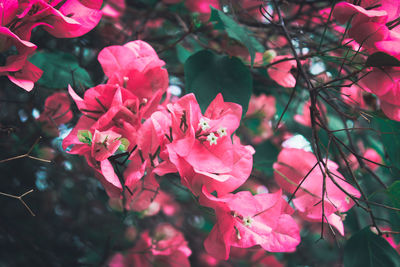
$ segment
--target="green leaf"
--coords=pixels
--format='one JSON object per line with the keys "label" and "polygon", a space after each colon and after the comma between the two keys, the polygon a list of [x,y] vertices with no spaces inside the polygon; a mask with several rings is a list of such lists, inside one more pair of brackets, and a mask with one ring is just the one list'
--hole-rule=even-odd
{"label": "green leaf", "polygon": [[387,192],[395,208],[400,208],[400,181],[395,181],[387,190]]}
{"label": "green leaf", "polygon": [[345,246],[344,251],[344,267],[385,267],[390,266],[395,267],[400,266],[400,256],[394,249],[386,240],[374,233],[370,231],[369,227],[367,227],[353,235],[348,241]]}
{"label": "green leaf", "polygon": [[212,11],[211,10],[210,22],[215,22],[215,29],[221,29],[221,30],[225,29],[229,37],[236,40],[244,45],[248,49],[251,59],[251,66],[253,66],[256,51],[260,52],[264,52],[264,47],[258,42],[256,38],[248,34],[248,30],[243,27],[237,23],[231,18],[219,10],[215,9],[211,7]]}
{"label": "green leaf", "polygon": [[37,52],[30,58],[30,62],[43,70],[43,74],[38,83],[48,88],[52,88],[56,89],[61,88],[66,88],[70,84],[74,86],[92,87],[93,83],[87,71],[79,66],[78,59],[71,54],[62,52],[48,52],[44,51],[42,52]]}
{"label": "green leaf", "polygon": [[178,59],[181,63],[184,63],[187,59],[188,58],[189,58],[191,54],[192,53],[181,45],[179,44],[177,45],[176,46],[176,51]]}
{"label": "green leaf", "polygon": [[[394,208],[400,208],[400,181],[395,181],[386,191],[387,194]],[[392,218],[395,220],[391,221],[398,228],[399,225],[395,223],[398,222],[400,218],[400,212],[395,212],[396,215],[393,215],[397,218]]]}
{"label": "green leaf", "polygon": [[92,133],[88,130],[78,130],[78,140],[83,143],[89,144],[90,145],[92,141]]}
{"label": "green leaf", "polygon": [[389,119],[385,119],[377,117],[374,118],[374,123],[376,127],[381,133],[381,139],[384,146],[388,155],[392,165],[400,169],[400,122],[393,121]]}
{"label": "green leaf", "polygon": [[248,68],[238,58],[221,55],[217,55],[212,52],[205,50],[198,52],[188,58],[184,65],[185,78],[187,91],[195,93],[197,99],[203,112],[218,93],[222,93],[225,101],[234,102],[242,105],[243,111],[243,117],[246,112],[252,91],[252,77]]}
{"label": "green leaf", "polygon": [[130,144],[129,140],[125,138],[121,138],[120,141],[121,141],[121,145],[119,146],[119,150],[124,152],[127,151],[128,148]]}
{"label": "green leaf", "polygon": [[273,163],[277,161],[277,159],[279,152],[278,148],[270,141],[268,140],[254,147],[256,152],[254,155],[254,168],[259,170],[263,172],[265,174],[269,176],[273,176]]}
{"label": "green leaf", "polygon": [[[393,206],[395,208],[400,208],[400,181],[395,181],[386,191],[386,193],[390,200],[389,206]],[[392,210],[390,210],[390,219],[391,229],[394,231],[400,231],[400,212]],[[394,235],[394,238],[396,242],[400,242],[400,238],[398,235]]]}
{"label": "green leaf", "polygon": [[366,62],[366,66],[369,67],[375,67],[394,66],[400,66],[400,61],[396,58],[386,53],[382,52],[376,52],[369,56]]}

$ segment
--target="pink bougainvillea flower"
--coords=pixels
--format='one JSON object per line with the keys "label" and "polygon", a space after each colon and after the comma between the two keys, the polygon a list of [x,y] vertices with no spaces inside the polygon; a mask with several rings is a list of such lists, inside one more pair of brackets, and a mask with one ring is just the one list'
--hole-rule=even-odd
{"label": "pink bougainvillea flower", "polygon": [[157,196],[159,188],[159,184],[156,179],[154,172],[150,172],[152,171],[148,169],[149,173],[143,177],[141,177],[140,181],[126,185],[130,189],[125,191],[126,204],[125,207],[127,210],[131,210],[145,213],[142,215],[147,216],[146,211],[150,211],[151,206]]}
{"label": "pink bougainvillea flower", "polygon": [[36,49],[36,45],[30,42],[22,40],[15,34],[5,27],[0,27],[0,52],[4,53],[14,49],[16,49],[17,54],[12,54],[6,58],[6,62],[4,66],[0,66],[0,75],[6,75],[11,81],[27,91],[31,91],[33,87],[33,83],[37,81],[40,78],[42,71],[28,61],[28,57],[33,54]]}
{"label": "pink bougainvillea flower", "polygon": [[[251,146],[242,146],[238,137],[234,136],[233,139],[234,144],[232,148],[233,150],[233,165],[231,171],[224,173],[217,174],[208,172],[204,172],[194,169],[193,172],[187,171],[183,171],[180,173],[184,174],[186,179],[184,184],[192,190],[197,195],[203,185],[210,191],[217,191],[219,195],[224,195],[235,190],[245,182],[251,173],[252,167],[252,156],[255,152]],[[193,170],[189,166],[188,169]]]}
{"label": "pink bougainvillea flower", "polygon": [[381,102],[381,107],[383,112],[391,119],[395,120],[400,121],[400,69],[399,67],[381,68],[375,68],[366,75],[361,78],[359,82],[360,86],[367,91],[373,93],[378,96],[378,97]]}
{"label": "pink bougainvillea flower", "polygon": [[[311,127],[312,123],[311,122],[310,109],[311,103],[309,99],[303,106],[303,114],[297,114],[294,116],[294,120],[299,123],[307,127]],[[322,108],[323,114],[326,114],[326,107],[318,102],[317,107],[319,112],[321,113],[321,106]]]}
{"label": "pink bougainvillea flower", "polygon": [[[99,10],[102,4],[102,0],[87,0],[83,1],[79,0],[69,0],[64,3],[58,10],[58,12],[54,12],[54,17],[48,23],[53,27],[47,30],[51,34],[56,37],[61,38],[69,38],[81,36],[85,34],[91,30],[97,25],[101,18],[102,14],[100,10]],[[55,7],[55,3],[51,4]]]}
{"label": "pink bougainvillea flower", "polygon": [[[146,43],[139,41],[129,43],[124,46],[107,48],[103,50],[101,61],[107,74],[114,67],[117,74],[123,73],[126,67],[138,72],[130,81],[136,86],[138,90],[127,89],[117,83],[110,83],[94,87],[87,90],[82,98],[69,86],[69,93],[83,114],[75,127],[63,141],[63,149],[69,148],[69,153],[84,155],[89,165],[95,169],[101,182],[105,185],[108,195],[118,198],[122,196],[113,193],[122,191],[122,186],[108,158],[114,154],[122,146],[122,152],[131,151],[130,163],[124,174],[125,181],[124,185],[130,189],[132,194],[127,195],[127,208],[142,211],[148,208],[155,196],[154,192],[159,188],[151,169],[158,165],[158,153],[166,138],[164,132],[168,130],[170,119],[162,116],[163,112],[153,113],[158,110],[165,110],[165,105],[159,105],[164,92],[164,86],[157,86],[157,75],[151,76],[153,70],[158,69],[166,73],[161,67],[165,63],[159,59],[154,50]],[[132,192],[141,192],[142,183],[149,183],[148,188],[153,188],[148,192],[137,194]],[[130,54],[117,54],[122,50],[128,49]],[[148,81],[143,81],[141,74],[147,75]],[[147,172],[147,177],[145,181],[137,182],[145,176]],[[129,61],[124,61],[124,56],[130,57]],[[146,86],[150,84],[150,89]],[[157,89],[153,90],[152,86]]]}
{"label": "pink bougainvillea flower", "polygon": [[269,138],[273,135],[271,120],[272,120],[276,112],[275,101],[275,96],[266,96],[264,93],[258,96],[252,95],[250,99],[249,106],[246,115],[246,119],[250,120],[255,119],[260,120],[260,123],[256,130],[257,131],[251,131],[252,139],[253,143],[256,144],[260,143],[265,140]]}
{"label": "pink bougainvillea flower", "polygon": [[118,84],[130,91],[140,98],[150,99],[157,91],[165,92],[168,86],[168,74],[166,69],[162,68],[165,64],[165,62],[159,59],[154,49],[148,44],[139,40],[130,42],[122,46],[112,46],[104,48],[99,54],[98,59],[107,77],[109,77],[108,84]]}
{"label": "pink bougainvillea flower", "polygon": [[169,216],[173,216],[177,214],[180,210],[180,205],[176,202],[172,196],[165,192],[161,190],[159,190],[156,196],[149,206],[143,213],[144,216],[153,216],[159,213],[159,211],[162,211],[165,215]]}
{"label": "pink bougainvillea flower", "polygon": [[102,12],[99,10],[102,4],[102,0],[76,0],[60,1],[60,0],[48,2],[40,0],[29,1],[25,0],[20,2],[18,17],[23,19],[18,25],[19,31],[28,37],[33,28],[40,25],[45,25],[44,29],[54,36],[60,38],[71,38],[80,36],[85,34],[91,30],[97,25],[101,18]]}
{"label": "pink bougainvillea flower", "polygon": [[104,176],[105,180],[114,186],[121,189],[122,187],[117,177],[111,164],[107,158],[116,152],[116,150],[122,146],[123,150],[131,150],[135,145],[136,133],[141,124],[141,112],[137,97],[125,89],[115,85],[100,85],[86,91],[84,98],[80,98],[71,87],[69,90],[78,107],[84,114],[79,120],[75,127],[63,141],[63,148],[66,149],[71,146],[69,153],[84,155],[91,167]]}
{"label": "pink bougainvillea flower", "polygon": [[[400,244],[396,242],[392,234],[389,233],[393,230],[389,227],[387,226],[385,227],[380,227],[380,229],[383,233],[384,232],[382,236],[400,255]],[[377,233],[377,232],[376,228],[372,227],[371,226],[371,231]]]}
{"label": "pink bougainvillea flower", "polygon": [[93,133],[94,130],[105,131],[111,129],[127,138],[131,144],[129,150],[134,146],[134,142],[136,130],[140,125],[141,113],[146,107],[139,108],[139,103],[137,97],[125,89],[115,85],[99,85],[86,91],[83,99],[77,95],[71,87],[69,87],[69,93],[76,103],[79,109],[83,114],[75,127],[63,141],[63,148],[66,149],[73,144],[74,146],[68,153],[76,154],[80,154],[79,150],[82,144],[78,139],[78,130],[88,130]]}
{"label": "pink bougainvillea flower", "polygon": [[[296,85],[296,79],[291,72],[291,69],[296,67],[297,65],[296,61],[294,60],[287,60],[280,63],[275,64],[271,66],[267,69],[269,77],[283,87],[292,88]],[[283,56],[277,56],[270,62],[272,63],[288,58],[292,57],[290,56],[285,55]]]}
{"label": "pink bougainvillea flower", "polygon": [[221,93],[216,97],[207,109],[203,117],[196,99],[193,94],[189,94],[179,99],[176,103],[167,105],[171,119],[171,126],[165,130],[165,135],[169,136],[164,158],[165,162],[157,168],[156,172],[160,175],[170,172],[179,172],[181,176],[181,182],[191,190],[196,195],[200,194],[201,187],[204,183],[211,190],[217,190],[220,194],[224,194],[233,190],[245,182],[251,172],[252,166],[252,155],[254,151],[250,146],[242,146],[239,141],[234,139],[232,144],[231,134],[236,130],[239,125],[241,114],[241,107],[234,103],[224,102]]}
{"label": "pink bougainvillea flower", "polygon": [[374,162],[382,164],[383,162],[382,158],[374,149],[370,148],[369,148],[364,152],[363,157],[371,161],[366,161],[365,159],[365,163],[372,171],[376,171],[379,167],[380,166],[374,163]]}
{"label": "pink bougainvillea flower", "polygon": [[0,0],[0,14],[2,14],[1,24],[0,26],[5,26],[9,24],[15,17],[17,15],[18,7],[18,0]]}
{"label": "pink bougainvillea flower", "polygon": [[287,203],[282,197],[281,191],[271,194],[259,194],[254,196],[248,191],[242,191],[235,194],[230,194],[217,198],[211,195],[204,186],[199,200],[200,204],[214,209],[216,213],[217,221],[204,243],[206,251],[212,256],[218,259],[228,260],[231,246],[236,247],[247,248],[259,245],[264,249],[271,252],[292,252],[300,242],[299,227],[290,215],[293,211]]}
{"label": "pink bougainvillea flower", "polygon": [[393,120],[400,121],[400,106],[391,104],[387,102],[383,102],[382,100],[381,105],[382,111],[384,112],[387,117]]}
{"label": "pink bougainvillea flower", "polygon": [[[307,152],[301,149],[289,148],[285,148],[279,153],[277,162],[273,166],[275,179],[279,186],[292,195],[301,182],[301,186],[297,191],[293,203],[295,207],[303,218],[309,221],[321,221],[327,222],[332,225],[338,230],[340,234],[344,235],[344,230],[341,213],[348,211],[354,204],[353,200],[349,196],[336,186],[330,177],[325,178],[325,195],[322,196],[322,187],[324,177],[317,165],[317,160],[312,152]],[[338,165],[328,159],[326,163],[335,182],[350,195],[356,198],[360,197],[360,192],[344,180],[346,179],[337,171]],[[326,219],[322,220],[322,197],[324,200],[324,215]],[[307,179],[303,180],[309,172]]]}
{"label": "pink bougainvillea flower", "polygon": [[350,86],[345,86],[341,88],[341,92],[342,96],[344,102],[351,106],[356,107],[363,109],[366,109],[367,107],[364,100],[363,95],[363,91],[361,87],[356,84],[354,84]]}
{"label": "pink bougainvillea flower", "polygon": [[[349,154],[346,159],[347,159],[347,163],[348,162],[350,167],[353,171],[359,168],[359,163],[357,159],[354,155],[355,154]],[[343,159],[342,164],[346,165],[345,161]]]}
{"label": "pink bougainvillea flower", "polygon": [[[334,9],[333,14],[338,21],[342,24],[347,23],[353,16],[357,23],[358,22],[373,21],[379,23],[385,23],[387,19],[387,13],[386,11],[374,9],[370,10],[365,9],[363,5],[359,6],[346,2],[341,2],[336,4]],[[364,1],[360,1],[361,3]]]}
{"label": "pink bougainvillea flower", "polygon": [[[138,98],[128,90],[117,85],[109,84],[104,85],[99,85],[86,91],[83,99],[75,93],[70,86],[69,93],[75,101],[78,107],[83,114],[80,120],[84,120],[86,129],[96,129],[103,131],[111,129],[119,133],[129,140],[130,144],[129,150],[136,144],[136,133],[141,125],[141,120],[146,118],[157,109],[159,101],[161,97],[159,94],[155,94],[147,103],[140,102]],[[71,133],[64,139],[63,144],[64,149],[73,144],[77,144],[77,131],[82,130],[75,127]]]}
{"label": "pink bougainvillea flower", "polygon": [[151,115],[151,117],[145,121],[138,131],[135,140],[137,147],[130,157],[131,164],[129,165],[124,174],[126,185],[132,186],[142,178],[146,170],[149,169],[155,168],[159,165],[158,158],[158,153],[165,144],[166,138],[164,133],[169,127],[169,118],[162,112],[156,112]]}
{"label": "pink bougainvillea flower", "polygon": [[96,161],[101,161],[105,160],[114,154],[117,150],[121,144],[120,135],[115,133],[115,132],[110,131],[100,132],[96,130],[94,133],[92,142],[91,153],[93,157]]}
{"label": "pink bougainvillea flower", "polygon": [[391,28],[387,26],[399,17],[400,11],[398,7],[400,3],[398,0],[393,1],[385,0],[379,1],[361,1],[356,5],[345,2],[341,2],[336,5],[333,14],[338,21],[343,24],[351,20],[351,27],[348,32],[348,36],[367,49],[371,52],[382,51],[386,52],[390,54],[393,53],[397,55],[400,50],[394,45],[395,41],[400,39],[400,32],[398,27]]}
{"label": "pink bougainvillea flower", "polygon": [[211,12],[211,10],[210,6],[214,7],[212,8],[220,9],[220,5],[218,0],[186,0],[185,3],[186,7],[192,12],[196,12],[200,13],[207,14]]}
{"label": "pink bougainvillea flower", "polygon": [[183,234],[167,223],[165,223],[157,226],[157,227],[151,236],[148,230],[142,233],[139,240],[133,248],[129,250],[125,256],[119,253],[114,255],[109,264],[114,267],[128,267],[132,266],[139,267],[166,266],[164,267],[190,267],[189,256],[191,255],[191,251],[188,246],[188,242],[184,238]]}
{"label": "pink bougainvillea flower", "polygon": [[[37,120],[43,123],[45,128],[50,129],[56,129],[58,125],[64,124],[68,122],[73,118],[73,114],[69,107],[71,103],[69,98],[67,94],[63,92],[58,92],[53,94],[46,98],[44,109],[40,116]],[[57,134],[58,136],[58,130],[56,130]]]}
{"label": "pink bougainvillea flower", "polygon": [[109,17],[113,19],[117,19],[122,16],[126,8],[125,0],[107,0],[106,3],[101,10],[104,16],[105,16]]}
{"label": "pink bougainvillea flower", "polygon": [[43,71],[31,63],[27,61],[25,65],[19,71],[13,72],[8,72],[7,76],[11,82],[24,89],[27,91],[31,91],[34,87],[34,83],[38,81],[42,75]]}
{"label": "pink bougainvillea flower", "polygon": [[82,145],[75,149],[74,153],[82,154],[86,157],[88,164],[96,170],[100,174],[104,177],[106,181],[117,188],[122,189],[122,186],[117,175],[116,174],[112,165],[108,158],[114,154],[122,144],[122,139],[120,135],[112,131],[106,131],[102,132],[95,130],[93,134],[89,131],[82,131],[78,132],[78,137]]}

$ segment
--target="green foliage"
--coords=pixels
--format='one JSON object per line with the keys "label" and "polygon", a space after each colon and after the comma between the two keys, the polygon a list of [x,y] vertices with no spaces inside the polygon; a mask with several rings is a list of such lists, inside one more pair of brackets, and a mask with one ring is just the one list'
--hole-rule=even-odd
{"label": "green foliage", "polygon": [[177,44],[176,47],[176,51],[177,57],[180,63],[185,63],[188,58],[193,54],[202,50],[203,50],[203,47],[195,40],[189,36],[184,40],[189,44],[189,47],[191,48],[188,49],[180,44]]}
{"label": "green foliage", "polygon": [[225,30],[230,38],[234,39],[243,44],[248,50],[250,54],[251,60],[251,65],[253,65],[255,56],[255,52],[263,52],[264,50],[263,46],[258,42],[256,38],[248,34],[249,31],[242,26],[237,23],[231,18],[223,13],[222,11],[212,8],[212,10],[210,18],[210,22],[215,22],[215,28]]}
{"label": "green foliage", "polygon": [[120,141],[121,141],[121,145],[119,146],[119,150],[122,151],[127,151],[128,148],[130,144],[129,140],[125,138],[121,138]]}
{"label": "green foliage", "polygon": [[254,168],[255,168],[263,172],[264,174],[272,176],[273,174],[273,168],[272,166],[274,162],[276,162],[279,152],[278,148],[270,141],[268,140],[259,145],[255,146],[256,153],[254,155]]}
{"label": "green foliage", "polygon": [[191,56],[191,52],[182,46],[183,45],[178,44],[177,46],[176,44],[176,51],[178,59],[181,63],[183,63]]}
{"label": "green foliage", "polygon": [[394,250],[388,242],[381,237],[376,234],[372,233],[368,226],[362,230],[354,234],[348,241],[345,246],[344,251],[344,267],[384,267],[391,266],[393,267],[400,266],[400,257],[398,253]]}
{"label": "green foliage", "polygon": [[399,208],[400,208],[400,181],[396,181],[387,189],[387,193],[389,196],[394,207]]}
{"label": "green foliage", "polygon": [[187,91],[195,93],[197,99],[203,112],[218,93],[222,93],[225,101],[234,102],[243,106],[243,116],[246,112],[252,91],[252,77],[248,68],[238,58],[219,55],[204,49],[203,51],[198,52],[188,58],[184,65],[184,71]]}
{"label": "green foliage", "polygon": [[366,64],[367,67],[376,67],[395,66],[400,66],[400,61],[396,58],[386,53],[382,52],[377,52],[369,56],[365,64]]}
{"label": "green foliage", "polygon": [[78,133],[78,140],[83,143],[86,143],[90,145],[92,141],[92,133],[88,130],[79,130]]}
{"label": "green foliage", "polygon": [[384,146],[388,155],[392,165],[400,169],[400,149],[399,151],[400,143],[400,122],[393,121],[389,119],[385,119],[377,117],[374,120],[375,127],[381,132],[381,139]]}
{"label": "green foliage", "polygon": [[76,57],[69,53],[59,52],[52,52],[42,51],[34,54],[30,59],[33,64],[40,68],[44,71],[42,76],[38,83],[43,86],[54,89],[65,88],[70,84],[74,86],[91,87],[94,85],[87,71],[80,66]]}
{"label": "green foliage", "polygon": [[[396,181],[386,190],[386,194],[387,194],[389,198],[391,203],[388,204],[394,207],[400,209],[400,181]],[[394,231],[399,231],[400,229],[400,212],[398,211],[390,211],[390,217],[391,229]],[[400,238],[398,235],[394,235],[394,239],[398,242],[400,241],[399,238]]]}

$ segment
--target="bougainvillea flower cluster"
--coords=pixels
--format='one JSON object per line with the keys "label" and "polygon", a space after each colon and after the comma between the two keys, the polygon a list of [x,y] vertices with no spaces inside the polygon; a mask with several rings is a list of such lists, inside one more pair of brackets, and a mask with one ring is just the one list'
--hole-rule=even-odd
{"label": "bougainvillea flower cluster", "polygon": [[276,101],[274,96],[269,96],[262,94],[258,96],[252,95],[250,99],[249,106],[246,115],[246,120],[250,123],[255,120],[260,121],[256,129],[249,128],[249,133],[251,137],[254,144],[258,144],[269,138],[273,135],[272,122],[276,112]]}
{"label": "bougainvillea flower cluster", "polygon": [[144,267],[158,266],[185,267],[189,267],[190,265],[188,258],[192,252],[188,246],[187,242],[181,232],[177,230],[172,226],[164,223],[157,226],[157,227],[152,235],[147,230],[141,234],[140,239],[134,247],[130,249],[127,255],[115,254],[109,263],[109,267],[123,267],[127,266]]}
{"label": "bougainvillea flower cluster", "polygon": [[344,228],[341,213],[348,211],[354,204],[353,198],[360,198],[360,192],[348,183],[342,175],[337,171],[338,165],[334,162],[330,160],[325,160],[329,170],[329,175],[321,171],[317,159],[313,153],[301,149],[291,148],[285,148],[279,153],[277,162],[273,166],[275,179],[279,186],[289,193],[294,195],[293,203],[302,218],[309,221],[321,221],[321,217],[326,222],[333,226],[338,230],[340,234],[344,235]]}
{"label": "bougainvillea flower cluster", "polygon": [[[248,191],[233,194],[248,178],[252,170],[254,149],[250,146],[242,145],[239,138],[233,134],[239,126],[242,115],[242,107],[236,103],[225,102],[222,95],[218,94],[203,114],[194,94],[188,94],[173,102],[169,102],[168,75],[163,62],[150,45],[142,41],[134,41],[121,46],[106,47],[99,54],[98,58],[108,79],[107,84],[102,84],[86,90],[82,99],[70,86],[69,92],[82,115],[75,127],[63,141],[63,146],[69,153],[83,155],[114,202],[122,199],[123,208],[141,212],[145,217],[157,213],[160,209],[154,202],[166,203],[167,199],[156,200],[160,190],[159,181],[165,174],[178,173],[181,179],[181,183],[200,199],[200,204],[214,209],[217,216],[216,226],[205,243],[206,250],[216,257],[225,259],[229,257],[230,246],[246,248],[258,245],[271,252],[293,252],[300,241],[299,227],[291,216],[293,211],[282,197],[281,191],[270,194],[251,195]],[[162,255],[155,250],[150,253],[155,261],[168,261],[165,257],[173,257],[177,253],[180,258],[191,253],[172,252]],[[141,240],[132,251],[152,243],[148,233],[144,233]],[[116,160],[119,154],[125,155],[127,160],[123,162]],[[125,170],[122,174],[116,165],[124,166]],[[173,211],[164,210],[166,216],[173,215]],[[140,257],[146,257],[147,254],[131,260],[141,262]],[[124,259],[117,255],[115,261]]]}
{"label": "bougainvillea flower cluster", "polygon": [[[335,7],[333,13],[335,17],[339,22],[344,23],[350,21],[351,27],[348,33],[348,37],[355,40],[364,50],[370,54],[377,52],[383,52],[400,60],[400,52],[398,44],[400,40],[400,29],[398,19],[400,12],[399,8],[400,2],[389,0],[380,0],[378,1],[359,1],[357,5],[350,3],[351,1],[338,3]],[[394,120],[400,121],[400,107],[399,86],[400,74],[399,67],[385,66],[380,68],[372,68],[367,75],[363,75],[359,83],[366,91],[373,93],[378,97],[381,103],[381,109],[388,117]]]}
{"label": "bougainvillea flower cluster", "polygon": [[35,44],[29,42],[33,30],[37,27],[41,27],[52,35],[59,38],[69,38],[81,36],[95,27],[101,19],[102,14],[99,10],[102,4],[102,0],[91,0],[85,1],[75,0],[61,1],[25,0],[0,0],[0,12],[2,16],[0,27],[0,52],[6,55],[5,63],[0,69],[0,75],[6,76],[14,83],[27,91],[32,90],[35,82],[41,77],[43,71],[28,61],[29,57],[34,53],[37,48]]}

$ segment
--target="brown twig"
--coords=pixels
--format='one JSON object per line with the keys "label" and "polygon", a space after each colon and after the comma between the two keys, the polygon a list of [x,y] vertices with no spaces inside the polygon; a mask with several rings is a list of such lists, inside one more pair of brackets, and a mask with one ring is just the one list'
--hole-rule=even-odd
{"label": "brown twig", "polygon": [[34,148],[38,143],[41,139],[43,137],[40,137],[36,139],[36,140],[27,153],[20,155],[5,159],[1,160],[0,159],[0,163],[4,163],[10,161],[22,158],[27,158],[25,157],[32,159],[37,160],[42,162],[51,163],[51,160],[48,160],[32,156],[30,154]]}
{"label": "brown twig", "polygon": [[18,199],[26,208],[32,216],[36,216],[35,215],[28,205],[26,203],[22,198],[27,195],[33,192],[34,190],[32,189],[24,193],[19,196],[9,194],[1,192],[0,191],[0,195],[2,195],[11,198]]}

